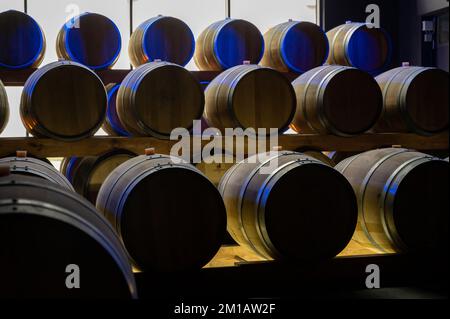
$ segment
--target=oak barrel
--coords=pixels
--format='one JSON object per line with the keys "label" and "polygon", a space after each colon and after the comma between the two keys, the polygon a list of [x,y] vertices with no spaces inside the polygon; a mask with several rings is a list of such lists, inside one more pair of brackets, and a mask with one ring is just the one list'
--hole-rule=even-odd
{"label": "oak barrel", "polygon": [[215,78],[208,86],[205,93],[206,97],[205,112],[203,116],[209,126],[219,129],[223,132],[228,128],[241,128],[265,129],[268,135],[271,128],[278,129],[279,134],[287,130],[295,112],[296,99],[294,89],[286,77],[277,71],[256,65],[240,65],[227,70]]}
{"label": "oak barrel", "polygon": [[[0,297],[7,298],[137,298],[135,280],[125,251],[113,229],[103,217],[95,211],[95,207],[75,193],[45,180],[33,177],[12,174],[0,178],[0,282]],[[77,282],[70,276],[78,274],[69,265],[74,265],[79,269],[80,289],[68,289]]]}
{"label": "oak barrel", "polygon": [[84,197],[94,204],[96,203],[97,196],[101,186],[109,174],[120,165],[130,159],[136,156],[136,154],[126,150],[116,149],[105,153],[100,156],[91,156],[79,158],[69,159],[67,164],[73,164],[66,170],[66,174],[71,177],[71,182],[76,192]]}
{"label": "oak barrel", "polygon": [[322,152],[313,150],[309,150],[299,149],[300,150],[296,150],[296,152],[302,153],[307,156],[312,157],[320,161],[325,164],[329,165],[329,166],[333,167],[337,164],[333,161],[333,159],[329,157],[325,154]]}
{"label": "oak barrel", "polygon": [[56,184],[65,189],[72,191],[74,191],[73,187],[67,179],[52,165],[47,161],[41,160],[30,156],[25,152],[18,151],[16,155],[4,158],[0,158],[0,166],[7,166],[12,174],[16,174],[30,176],[43,179]]}
{"label": "oak barrel", "polygon": [[23,124],[29,133],[38,137],[48,137],[64,141],[75,141],[94,135],[103,123],[105,118],[107,103],[106,91],[100,78],[88,68],[76,62],[60,61],[46,65],[34,72],[28,79],[25,84],[21,99],[20,112]]}
{"label": "oak barrel", "polygon": [[117,112],[117,94],[120,88],[120,84],[112,84],[114,83],[106,85],[108,99],[108,103],[105,121],[102,126],[102,128],[108,135],[113,136],[131,136],[125,129],[123,125],[120,121],[119,116]]}
{"label": "oak barrel", "polygon": [[156,271],[173,272],[199,269],[207,264],[215,255],[221,246],[226,230],[226,215],[223,201],[216,187],[198,170],[193,166],[165,155],[148,155],[136,157],[122,164],[111,173],[102,185],[97,198],[97,207],[108,219],[120,235],[135,265],[145,271]]}
{"label": "oak barrel", "polygon": [[366,152],[346,159],[340,163],[336,167],[351,183],[358,198],[359,214],[358,224],[353,240],[362,246],[382,253],[403,252],[410,252],[447,251],[448,245],[448,217],[449,201],[448,197],[449,185],[448,178],[449,168],[447,162],[431,156],[411,150],[395,148],[388,148]]}
{"label": "oak barrel", "polygon": [[258,64],[262,59],[264,52],[264,38],[256,26],[249,22],[244,20],[227,18],[227,19],[216,22],[212,24],[202,32],[197,40],[194,60],[197,66],[200,70],[211,71],[219,71],[241,65],[244,61],[248,61],[252,64]]}
{"label": "oak barrel", "polygon": [[22,12],[14,10],[11,10],[0,13],[0,68],[11,69],[22,69],[38,67],[44,58],[46,47],[46,41],[45,36],[41,28],[35,20],[30,16]]}
{"label": "oak barrel", "polygon": [[361,134],[372,128],[378,120],[382,111],[382,92],[374,79],[369,74],[358,69],[344,66],[322,66],[309,71],[297,78],[293,83],[297,98],[297,109],[290,128],[300,133],[309,133],[332,134],[340,136],[349,136]]}
{"label": "oak barrel", "polygon": [[194,155],[193,160],[193,164],[217,187],[220,181],[223,176],[230,168],[236,164],[236,159],[234,155],[230,152],[224,149],[218,148],[207,150],[202,152],[207,154],[200,154]]}
{"label": "oak barrel", "polygon": [[132,35],[129,44],[129,55],[132,65],[136,67],[149,62],[160,60],[169,62],[184,66],[189,63],[194,53],[195,47],[195,39],[191,30],[187,24],[179,19],[172,17],[159,15],[148,20],[139,25]]}
{"label": "oak barrel", "polygon": [[349,183],[341,174],[331,167],[311,157],[299,153],[284,151],[255,155],[237,164],[229,170],[220,182],[219,189],[224,199],[228,216],[228,231],[239,244],[255,251],[267,259],[279,259],[294,262],[315,262],[332,258],[345,248],[351,238],[355,228],[357,219],[357,207],[355,195]]}
{"label": "oak barrel", "polygon": [[375,75],[380,73],[390,66],[392,51],[392,45],[390,36],[383,28],[377,28],[372,25],[364,23],[355,23],[349,22],[345,24],[338,26],[326,33],[329,41],[330,47],[329,55],[327,61],[328,64],[335,64],[339,65],[352,66]]}
{"label": "oak barrel", "polygon": [[8,122],[9,118],[9,106],[7,93],[5,88],[1,80],[0,81],[0,134],[2,133],[6,126]]}
{"label": "oak barrel", "polygon": [[72,184],[73,182],[74,173],[76,172],[77,167],[82,159],[82,157],[77,157],[73,156],[71,157],[66,157],[62,159],[60,166],[60,172],[66,177],[68,181]]}
{"label": "oak barrel", "polygon": [[265,50],[264,55],[261,61],[261,65],[273,68],[281,72],[290,72],[303,73],[324,64],[328,56],[329,46],[327,37],[321,27],[313,23],[307,22],[293,21],[292,20],[280,24],[272,28],[264,34],[265,46]]}
{"label": "oak barrel", "polygon": [[152,136],[164,139],[168,139],[175,128],[185,128],[189,130],[193,127],[193,120],[200,119],[204,109],[204,93],[199,83],[191,73],[181,66],[166,62],[152,62],[141,66],[129,73],[123,81],[117,94],[116,108],[119,119],[126,131],[135,136]]}
{"label": "oak barrel", "polygon": [[429,135],[438,133],[448,129],[449,109],[449,94],[448,90],[449,82],[448,73],[437,68],[404,66],[390,70],[378,76],[376,79],[383,93],[384,107],[382,117],[375,127],[375,131],[382,132],[411,132],[423,135]]}

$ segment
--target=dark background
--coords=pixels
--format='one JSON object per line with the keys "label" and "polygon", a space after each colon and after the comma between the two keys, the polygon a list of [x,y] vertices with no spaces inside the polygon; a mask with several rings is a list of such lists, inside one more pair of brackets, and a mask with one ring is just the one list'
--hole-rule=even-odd
{"label": "dark background", "polygon": [[[365,11],[366,7],[370,4],[377,4],[380,9],[381,27],[385,29],[390,33],[394,47],[393,52],[392,67],[397,67],[403,62],[409,62],[413,65],[434,66],[433,64],[438,64],[429,55],[434,53],[427,51],[432,50],[422,43],[422,19],[444,12],[448,12],[448,6],[449,2],[446,0],[319,0],[321,15],[321,24],[326,31],[331,29],[348,21],[361,22],[365,22],[368,15]],[[448,60],[446,65],[441,63],[440,67],[448,71]],[[448,58],[448,43],[444,50]]]}

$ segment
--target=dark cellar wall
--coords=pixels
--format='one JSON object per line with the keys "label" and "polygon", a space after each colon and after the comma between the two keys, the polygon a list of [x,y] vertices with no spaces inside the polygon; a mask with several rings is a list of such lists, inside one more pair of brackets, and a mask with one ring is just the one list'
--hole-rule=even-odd
{"label": "dark cellar wall", "polygon": [[364,11],[369,4],[377,4],[380,8],[381,27],[387,30],[391,35],[394,48],[393,52],[392,67],[400,65],[404,60],[414,65],[422,65],[421,40],[421,17],[446,8],[448,9],[448,0],[320,0],[320,9],[322,13],[321,24],[327,32],[334,27],[344,23],[348,20],[358,22],[364,22],[369,14]]}

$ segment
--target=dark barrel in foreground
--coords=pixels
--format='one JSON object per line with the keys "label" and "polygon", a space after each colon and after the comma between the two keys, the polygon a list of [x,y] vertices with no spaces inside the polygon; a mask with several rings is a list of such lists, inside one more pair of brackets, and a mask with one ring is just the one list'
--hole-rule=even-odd
{"label": "dark barrel in foreground", "polygon": [[230,169],[220,182],[219,189],[224,199],[228,216],[228,231],[239,244],[255,251],[265,258],[295,262],[318,262],[332,258],[341,252],[349,242],[355,229],[357,218],[357,205],[355,196],[350,184],[340,173],[331,167],[311,157],[299,153],[282,151],[252,156]]}
{"label": "dark barrel in foreground", "polygon": [[46,47],[46,40],[43,31],[36,21],[30,16],[22,12],[14,10],[0,12],[0,68],[10,69],[14,70],[38,67],[44,58]]}
{"label": "dark barrel in foreground", "polygon": [[200,70],[211,71],[219,71],[231,68],[235,66],[240,65],[245,61],[249,61],[252,64],[258,64],[262,59],[264,52],[264,38],[256,26],[249,22],[244,20],[227,18],[227,19],[216,22],[212,24],[202,32],[197,40],[194,61]]}
{"label": "dark barrel in foreground", "polygon": [[304,133],[334,134],[340,136],[349,136],[361,134],[369,130],[377,123],[382,111],[382,93],[374,78],[367,73],[358,69],[344,66],[323,66],[311,70],[298,77],[293,83],[297,98],[297,106],[296,113],[290,127],[297,132]]}
{"label": "dark barrel in foreground", "polygon": [[293,21],[289,21],[275,26],[265,33],[264,37],[265,41],[265,50],[264,55],[261,61],[261,65],[273,68],[281,72],[289,72],[304,73],[316,67],[323,65],[327,59],[329,50],[328,39],[321,27],[311,22],[299,21]]}
{"label": "dark barrel in foreground", "polygon": [[165,155],[156,155],[153,150],[147,150],[147,155],[134,158],[122,164],[110,174],[101,187],[97,200],[97,207],[108,219],[120,235],[134,263],[142,270],[170,272],[197,270],[206,265],[218,252],[226,232],[226,215],[223,201],[216,187],[195,167]]}
{"label": "dark barrel in foreground", "polygon": [[381,28],[377,28],[372,25],[364,23],[357,23],[347,22],[346,24],[338,26],[326,33],[330,44],[330,49],[327,63],[340,65],[351,66],[376,75],[384,71],[388,68],[391,61],[392,51],[392,47],[391,38],[387,32]]}
{"label": "dark barrel in foreground", "polygon": [[439,133],[448,129],[449,111],[449,73],[436,68],[424,67],[403,66],[403,67],[396,68],[379,75],[376,79],[383,93],[384,109],[382,117],[375,127],[375,131],[382,132],[411,132],[423,135],[430,135]]}
{"label": "dark barrel in foreground", "polygon": [[[57,185],[38,178],[13,174],[5,177],[5,167],[0,167],[0,221],[0,296],[4,298],[126,298],[137,297],[135,280],[126,253],[113,230],[105,219],[95,211],[95,207],[76,194]],[[72,289],[79,284],[79,289]]]}
{"label": "dark barrel in foreground", "polygon": [[117,61],[120,55],[122,45],[120,32],[117,26],[108,18],[102,15],[94,13],[84,13],[65,23],[58,35],[56,42],[57,53],[58,57],[80,63],[94,70],[98,70],[111,68]]}
{"label": "dark barrel in foreground", "polygon": [[90,69],[76,62],[59,61],[47,65],[34,72],[28,79],[25,84],[21,99],[20,111],[22,122],[29,133],[38,137],[47,137],[64,141],[76,141],[94,135],[104,122],[107,105],[107,95],[101,79]]}
{"label": "dark barrel in foreground", "polygon": [[358,197],[359,209],[359,216],[358,225],[353,239],[361,246],[380,253],[405,252],[427,253],[433,251],[440,253],[448,250],[449,197],[448,199],[449,183],[448,179],[449,167],[448,162],[416,151],[404,149],[389,148],[366,152],[346,159],[339,163],[336,167],[351,183]]}
{"label": "dark barrel in foreground", "polygon": [[289,80],[281,73],[272,69],[255,65],[240,65],[225,71],[215,78],[208,86],[205,93],[206,100],[204,118],[209,126],[216,128],[224,132],[228,128],[241,128],[265,129],[268,135],[271,129],[278,129],[278,133],[282,133],[288,129],[295,112],[295,93]]}

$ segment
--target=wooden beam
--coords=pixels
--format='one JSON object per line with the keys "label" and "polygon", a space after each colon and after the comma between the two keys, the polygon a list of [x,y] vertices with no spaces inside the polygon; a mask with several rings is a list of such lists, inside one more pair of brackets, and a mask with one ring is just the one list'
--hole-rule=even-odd
{"label": "wooden beam", "polygon": [[[29,77],[37,69],[13,70],[8,70],[0,69],[0,79],[5,86],[23,86]],[[121,83],[125,77],[131,70],[127,69],[115,69],[113,70],[105,70],[97,71],[97,73],[104,83],[106,85],[112,83]],[[197,78],[199,82],[206,83],[210,82],[222,72],[215,71],[191,71],[192,74]],[[287,77],[289,81],[292,81],[298,77],[298,74],[292,73],[282,73]]]}
{"label": "wooden beam", "polygon": [[[172,147],[177,141],[160,140],[155,138],[147,137],[126,138],[108,137],[93,137],[77,142],[63,142],[49,139],[35,138],[0,138],[0,156],[12,155],[18,150],[25,150],[36,156],[42,157],[93,156],[98,155],[115,148],[121,148],[142,154],[145,148],[155,147],[158,153],[169,154]],[[398,146],[424,151],[441,150],[448,150],[449,136],[447,132],[433,137],[425,137],[412,134],[367,134],[351,138],[345,138],[328,135],[324,136],[318,135],[287,135],[279,136],[278,144],[285,150],[311,149],[325,151],[337,151],[360,152],[383,147]],[[247,141],[244,141],[242,146],[247,151]],[[223,139],[219,139],[220,144],[225,145]],[[202,141],[203,146],[211,141]],[[267,141],[267,148],[271,145]]]}

